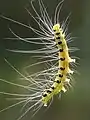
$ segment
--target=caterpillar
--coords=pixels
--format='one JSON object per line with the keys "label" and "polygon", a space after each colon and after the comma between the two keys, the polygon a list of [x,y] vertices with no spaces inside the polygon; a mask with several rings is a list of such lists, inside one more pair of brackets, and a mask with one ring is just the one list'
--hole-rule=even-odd
{"label": "caterpillar", "polygon": [[[36,73],[34,73],[30,75],[24,75],[21,73],[5,59],[6,62],[21,76],[23,80],[28,81],[30,85],[28,85],[16,84],[3,79],[0,79],[0,81],[22,88],[30,92],[29,94],[27,91],[27,94],[19,94],[4,92],[0,92],[2,94],[10,95],[11,96],[15,96],[15,98],[11,98],[20,101],[6,108],[1,110],[0,112],[4,111],[19,104],[20,104],[24,103],[23,107],[24,109],[27,105],[28,107],[29,108],[16,120],[19,120],[26,115],[26,113],[30,111],[32,109],[34,109],[35,112],[34,115],[39,111],[42,106],[48,106],[49,103],[50,105],[50,101],[52,101],[54,96],[59,94],[63,91],[64,92],[66,92],[69,86],[71,86],[71,75],[72,75],[74,71],[70,69],[70,63],[76,64],[75,63],[75,59],[70,57],[69,51],[74,49],[72,48],[73,49],[68,48],[68,44],[67,43],[72,41],[73,38],[71,38],[70,34],[67,34],[67,30],[68,24],[67,24],[69,16],[66,19],[66,20],[61,23],[59,22],[60,14],[60,9],[61,11],[63,1],[60,1],[55,10],[54,20],[52,21],[49,16],[47,11],[42,1],[43,0],[38,0],[38,1],[40,8],[41,15],[39,15],[39,14],[34,6],[33,1],[31,1],[31,4],[32,8],[36,15],[36,17],[33,16],[30,11],[26,8],[26,9],[28,13],[38,25],[39,29],[39,30],[32,27],[32,26],[21,23],[10,18],[4,17],[6,16],[1,15],[1,17],[15,23],[32,30],[38,37],[32,38],[23,38],[18,35],[15,33],[9,28],[9,29],[14,36],[14,38],[8,38],[6,39],[16,40],[20,40],[28,43],[37,45],[41,45],[41,48],[34,50],[28,50],[30,51],[22,50],[9,50],[8,48],[8,51],[20,53],[28,53],[39,54],[37,57],[41,59],[42,61],[39,62],[34,64],[32,64],[28,67],[31,67],[35,65],[45,64],[46,66],[47,67],[43,70]],[[28,103],[30,103],[33,105],[29,106],[28,106]]]}
{"label": "caterpillar", "polygon": [[50,99],[50,98],[54,97],[52,96],[61,92],[61,90],[65,92],[66,92],[65,86],[64,88],[65,83],[69,84],[70,79],[67,78],[68,73],[69,74],[73,74],[73,71],[70,70],[69,65],[70,62],[75,62],[75,59],[72,59],[69,57],[68,48],[65,38],[65,34],[64,34],[62,29],[60,28],[60,24],[55,24],[53,27],[54,34],[54,38],[58,49],[58,61],[59,63],[58,68],[58,72],[54,81],[54,82],[50,88],[45,90],[45,92],[43,94],[42,100],[45,106],[46,106],[48,102]]}

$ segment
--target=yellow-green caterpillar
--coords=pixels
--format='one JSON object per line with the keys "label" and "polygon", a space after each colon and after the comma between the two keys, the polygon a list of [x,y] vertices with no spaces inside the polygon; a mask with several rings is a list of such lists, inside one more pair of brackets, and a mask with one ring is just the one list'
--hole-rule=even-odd
{"label": "yellow-green caterpillar", "polygon": [[64,86],[66,83],[69,84],[70,79],[67,78],[67,75],[71,73],[72,73],[74,72],[70,70],[69,65],[70,62],[75,62],[75,59],[71,59],[69,56],[69,52],[67,44],[65,38],[65,34],[63,32],[62,28],[60,28],[60,24],[55,24],[53,27],[54,34],[54,38],[58,49],[58,65],[59,63],[58,67],[58,71],[56,75],[56,77],[54,81],[54,82],[50,88],[45,90],[45,92],[44,92],[42,97],[42,101],[44,104],[46,106],[49,100],[56,94],[60,93],[61,91],[61,90],[65,92],[66,90]]}
{"label": "yellow-green caterpillar", "polygon": [[[37,44],[41,45],[41,48],[34,50],[27,50],[29,51],[23,50],[9,50],[8,48],[9,51],[23,53],[31,53],[40,54],[36,57],[41,58],[41,61],[34,63],[36,64],[31,64],[31,65],[27,67],[31,67],[35,65],[40,65],[37,67],[41,67],[39,66],[45,63],[46,67],[44,65],[44,70],[39,71],[30,75],[28,75],[26,76],[21,73],[13,66],[6,60],[5,60],[22,78],[22,79],[29,82],[30,83],[26,85],[11,83],[13,82],[9,82],[6,80],[0,79],[0,81],[22,88],[26,90],[27,90],[27,94],[22,94],[24,93],[19,94],[3,92],[0,92],[1,94],[12,95],[10,96],[15,96],[15,100],[16,100],[20,101],[0,111],[3,111],[22,103],[24,103],[24,104],[23,108],[27,106],[29,107],[27,109],[17,120],[19,120],[26,115],[26,113],[32,109],[34,109],[35,113],[43,106],[47,106],[55,95],[59,94],[62,91],[66,92],[67,90],[67,86],[70,86],[71,74],[73,74],[74,71],[70,69],[70,63],[75,63],[75,59],[72,59],[69,54],[69,50],[67,42],[71,40],[72,39],[69,34],[68,36],[67,33],[67,23],[69,16],[67,17],[65,21],[61,22],[61,24],[59,23],[60,15],[60,10],[62,6],[63,1],[60,2],[57,6],[55,12],[54,20],[52,21],[49,16],[43,3],[42,0],[38,0],[39,5],[41,14],[39,15],[35,7],[34,6],[33,1],[31,1],[31,5],[36,15],[37,16],[33,16],[30,11],[26,8],[26,9],[28,13],[38,25],[39,29],[34,28],[30,25],[27,25],[7,17],[1,15],[1,17],[22,26],[27,28],[33,31],[37,36],[38,37],[32,38],[33,37],[27,38],[23,38],[18,35],[15,33],[9,28],[11,32],[14,36],[14,38],[6,38],[8,39],[15,40],[19,40],[32,44],[39,45]],[[31,106],[28,106],[28,102],[29,103],[31,103]],[[29,93],[28,91],[30,91],[30,95]]]}

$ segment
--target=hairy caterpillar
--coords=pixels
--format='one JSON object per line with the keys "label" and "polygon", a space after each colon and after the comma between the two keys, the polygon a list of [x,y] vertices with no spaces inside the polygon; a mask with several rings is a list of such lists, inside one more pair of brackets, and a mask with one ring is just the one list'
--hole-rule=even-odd
{"label": "hairy caterpillar", "polygon": [[42,1],[43,0],[38,0],[38,1],[40,8],[41,16],[38,14],[33,4],[33,1],[31,1],[31,5],[37,17],[34,17],[29,10],[26,9],[27,11],[38,25],[39,26],[39,30],[36,29],[32,27],[11,19],[4,16],[0,16],[2,17],[13,22],[23,26],[30,29],[39,36],[36,38],[23,38],[19,36],[10,29],[10,30],[15,37],[16,38],[6,38],[8,39],[21,40],[29,43],[38,45],[38,44],[42,45],[42,48],[35,50],[26,51],[24,50],[8,50],[13,52],[28,53],[34,53],[41,54],[37,57],[42,58],[46,59],[45,60],[38,63],[33,64],[35,65],[44,63],[47,65],[47,69],[46,67],[45,70],[26,76],[25,76],[22,74],[6,60],[6,61],[22,78],[23,79],[29,82],[30,85],[25,86],[25,85],[16,84],[11,82],[5,81],[7,80],[0,79],[0,81],[2,81],[12,85],[20,87],[30,92],[30,95],[27,91],[27,94],[18,94],[12,93],[0,92],[0,93],[9,95],[14,96],[16,97],[12,99],[14,99],[20,101],[0,111],[3,111],[20,104],[24,103],[23,108],[27,106],[29,102],[30,103],[32,103],[32,105],[27,107],[29,108],[16,120],[20,120],[26,113],[32,109],[34,109],[35,113],[43,106],[47,106],[50,102],[52,99],[54,95],[58,94],[62,91],[66,92],[67,91],[67,87],[70,86],[71,74],[73,74],[73,71],[70,69],[69,64],[73,62],[74,63],[75,63],[75,59],[72,59],[69,55],[69,49],[67,45],[67,42],[70,42],[72,38],[68,35],[66,34],[67,32],[67,26],[68,16],[65,21],[63,21],[60,25],[59,20],[60,10],[62,6],[63,1],[60,2],[57,6],[55,12],[54,21],[51,20]]}
{"label": "hairy caterpillar", "polygon": [[55,24],[53,27],[54,34],[54,38],[58,49],[58,63],[59,61],[58,69],[58,73],[56,75],[54,82],[50,88],[45,90],[44,94],[43,95],[42,100],[45,106],[46,106],[48,102],[50,99],[50,98],[54,97],[52,96],[61,92],[61,90],[65,92],[66,92],[66,90],[64,86],[66,83],[69,84],[70,79],[67,78],[67,75],[71,73],[72,75],[73,73],[74,72],[70,70],[69,65],[70,62],[75,62],[75,59],[72,59],[69,57],[68,48],[65,38],[65,34],[63,32],[62,28],[60,28],[60,24]]}

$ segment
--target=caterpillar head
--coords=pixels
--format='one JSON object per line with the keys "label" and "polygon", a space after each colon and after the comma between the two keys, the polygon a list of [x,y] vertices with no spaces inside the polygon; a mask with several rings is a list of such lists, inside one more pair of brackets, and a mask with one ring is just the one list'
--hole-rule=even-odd
{"label": "caterpillar head", "polygon": [[53,31],[55,32],[59,32],[60,30],[60,24],[55,24],[53,27]]}

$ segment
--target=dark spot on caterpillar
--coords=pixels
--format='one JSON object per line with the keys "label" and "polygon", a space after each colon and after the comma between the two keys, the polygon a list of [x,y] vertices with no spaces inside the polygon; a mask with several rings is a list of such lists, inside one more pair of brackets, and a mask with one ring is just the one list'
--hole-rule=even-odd
{"label": "dark spot on caterpillar", "polygon": [[55,81],[58,83],[61,83],[61,81],[59,80]]}
{"label": "dark spot on caterpillar", "polygon": [[54,34],[58,35],[61,34],[59,33],[61,32],[58,32]]}
{"label": "dark spot on caterpillar", "polygon": [[52,91],[51,90],[47,90],[47,93],[51,93]]}
{"label": "dark spot on caterpillar", "polygon": [[53,79],[49,79],[52,81],[53,81]]}
{"label": "dark spot on caterpillar", "polygon": [[46,92],[44,95],[43,93],[43,97],[46,97],[47,96]]}
{"label": "dark spot on caterpillar", "polygon": [[53,86],[50,87],[54,90],[56,88]]}
{"label": "dark spot on caterpillar", "polygon": [[62,44],[62,41],[59,41],[58,43],[59,45]]}
{"label": "dark spot on caterpillar", "polygon": [[60,37],[56,37],[56,39],[60,39]]}
{"label": "dark spot on caterpillar", "polygon": [[63,78],[62,77],[64,76],[60,74],[59,73],[59,77]]}
{"label": "dark spot on caterpillar", "polygon": [[64,58],[60,58],[61,61],[64,61],[66,59]]}
{"label": "dark spot on caterpillar", "polygon": [[56,32],[56,30],[52,30],[55,32]]}
{"label": "dark spot on caterpillar", "polygon": [[65,68],[61,67],[60,66],[60,70],[65,70]]}
{"label": "dark spot on caterpillar", "polygon": [[58,50],[61,52],[63,52],[63,49]]}

